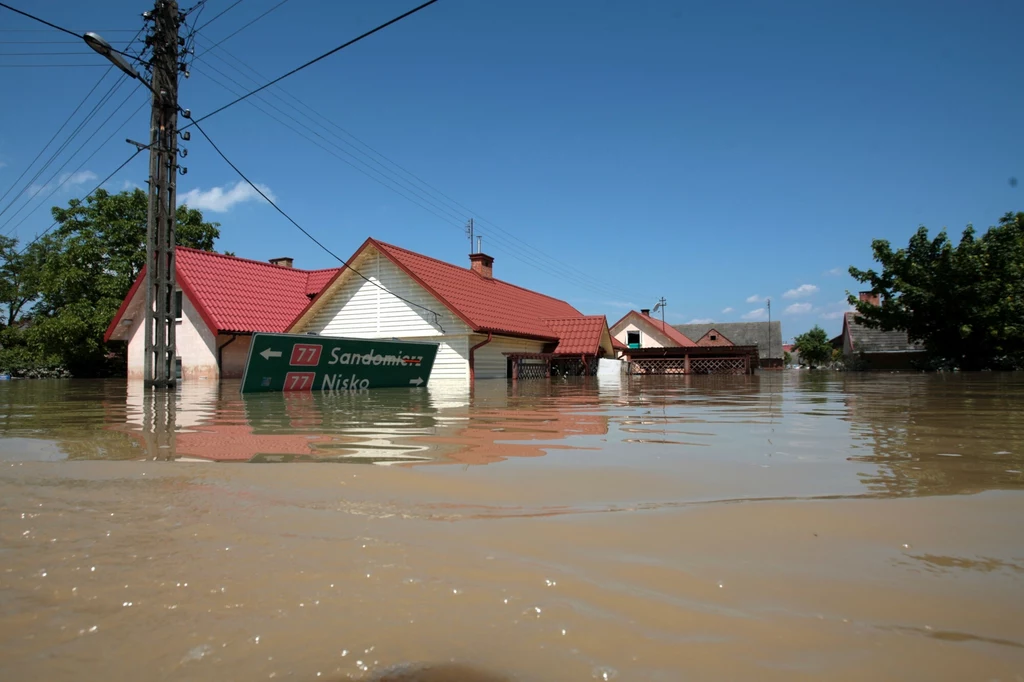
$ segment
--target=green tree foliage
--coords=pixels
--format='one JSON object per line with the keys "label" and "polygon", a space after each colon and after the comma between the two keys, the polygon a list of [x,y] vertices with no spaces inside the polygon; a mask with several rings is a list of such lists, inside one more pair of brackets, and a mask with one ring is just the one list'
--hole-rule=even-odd
{"label": "green tree foliage", "polygon": [[831,360],[833,350],[826,333],[820,326],[815,325],[811,330],[795,337],[794,348],[800,352],[801,362],[809,366],[819,366],[827,363]]}
{"label": "green tree foliage", "polygon": [[[76,376],[98,376],[114,371],[124,363],[123,344],[107,347],[102,338],[107,326],[144,265],[148,200],[147,194],[139,189],[112,194],[100,189],[83,201],[74,198],[66,208],[56,207],[51,210],[58,226],[49,234],[31,244],[22,255],[15,251],[16,243],[0,243],[0,304],[5,308],[7,328],[1,341],[4,347],[0,354],[0,369],[63,367]],[[205,222],[200,211],[178,206],[176,236],[179,245],[211,251],[219,235],[218,224]]]}
{"label": "green tree foliage", "polygon": [[849,298],[866,325],[885,330],[905,330],[911,340],[922,342],[934,362],[967,370],[1024,366],[1024,212],[1005,214],[998,224],[977,239],[972,225],[965,228],[958,245],[953,245],[944,230],[931,240],[926,227],[920,227],[905,249],[893,250],[887,240],[874,240],[872,246],[874,259],[882,266],[881,272],[850,267],[850,274],[883,298],[881,307]]}

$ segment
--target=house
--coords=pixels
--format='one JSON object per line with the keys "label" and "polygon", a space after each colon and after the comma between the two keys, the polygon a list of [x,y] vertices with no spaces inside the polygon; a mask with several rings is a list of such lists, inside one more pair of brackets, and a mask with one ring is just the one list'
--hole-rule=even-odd
{"label": "house", "polygon": [[[291,267],[291,263],[267,263],[179,248],[177,262],[183,312],[177,340],[183,378],[240,377],[252,332],[283,332],[329,336],[430,341],[440,343],[431,378],[471,382],[476,379],[549,376],[553,373],[589,374],[596,372],[598,358],[615,356],[605,316],[586,316],[566,302],[494,278],[492,257],[482,253],[470,254],[470,268],[460,267],[370,238],[365,241],[341,269],[303,271]],[[109,327],[107,338],[129,342],[129,377],[141,376],[143,352],[137,321],[141,316],[140,286],[137,281]]]}
{"label": "house", "polygon": [[638,311],[629,312],[611,327],[611,334],[618,341],[631,349],[674,347],[672,348],[693,347],[698,345],[685,335],[669,325],[651,316],[649,308]]}
{"label": "house", "polygon": [[[841,348],[848,368],[872,370],[902,370],[915,369],[917,364],[925,359],[926,353],[922,344],[909,341],[906,331],[900,330],[885,331],[867,327],[855,311],[851,311],[844,314],[843,327],[840,336],[833,340],[833,346]],[[859,297],[861,301],[877,306],[881,304],[878,295],[867,292],[860,292]]]}
{"label": "house", "polygon": [[[178,289],[175,303],[178,376],[185,379],[241,378],[248,353],[252,332],[286,332],[296,317],[309,306],[310,302],[340,270],[336,269],[306,271],[292,267],[292,258],[283,258],[262,262],[177,246],[175,262]],[[125,341],[128,345],[128,379],[143,378],[144,346],[144,269],[131,288],[105,333],[104,341]]]}
{"label": "house", "polygon": [[783,343],[781,323],[777,321],[770,322],[744,322],[734,323],[722,322],[674,325],[675,329],[689,338],[700,339],[707,337],[709,342],[712,334],[728,339],[733,345],[740,347],[757,346],[760,367],[765,368],[781,368],[783,364]]}
{"label": "house", "polygon": [[648,308],[638,311],[631,311],[613,325],[610,330],[618,351],[627,362],[629,374],[686,374],[751,373],[757,366],[757,346],[738,346],[714,329],[705,330],[699,337],[702,343],[694,342],[691,337],[671,326],[651,316]]}

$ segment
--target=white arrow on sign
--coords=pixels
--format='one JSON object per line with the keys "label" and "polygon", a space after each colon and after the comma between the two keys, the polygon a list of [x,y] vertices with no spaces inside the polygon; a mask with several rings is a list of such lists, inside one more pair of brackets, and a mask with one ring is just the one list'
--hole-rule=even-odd
{"label": "white arrow on sign", "polygon": [[423,379],[419,377],[416,378],[409,381],[410,384],[418,386],[422,385],[423,381]]}
{"label": "white arrow on sign", "polygon": [[271,358],[282,357],[282,352],[278,351],[274,351],[268,348],[258,354],[265,358],[265,360],[269,360]]}

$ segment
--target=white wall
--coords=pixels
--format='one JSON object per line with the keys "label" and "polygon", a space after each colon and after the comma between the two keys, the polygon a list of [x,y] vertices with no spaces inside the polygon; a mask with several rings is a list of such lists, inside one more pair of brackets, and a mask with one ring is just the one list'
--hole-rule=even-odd
{"label": "white wall", "polygon": [[615,338],[622,343],[628,345],[628,336],[627,332],[632,331],[640,331],[640,348],[658,348],[665,347],[652,335],[650,335],[646,329],[639,327],[632,323],[628,323],[622,330],[615,334]]}
{"label": "white wall", "polygon": [[[493,336],[491,342],[476,350],[474,354],[474,370],[476,379],[501,378],[507,378],[507,359],[502,353],[513,352],[538,353],[542,352],[546,342],[541,341],[509,337]],[[486,335],[473,335],[470,339],[470,346],[477,344],[487,339]]]}
{"label": "white wall", "polygon": [[[321,335],[360,338],[397,338],[441,343],[430,379],[456,379],[468,382],[468,343],[469,327],[411,278],[375,249],[370,247],[351,265],[372,281],[367,281],[353,272],[346,272],[340,286],[325,297],[311,319],[298,333],[313,332]],[[434,315],[423,308],[438,312],[438,320]],[[405,302],[410,301],[424,308]]]}

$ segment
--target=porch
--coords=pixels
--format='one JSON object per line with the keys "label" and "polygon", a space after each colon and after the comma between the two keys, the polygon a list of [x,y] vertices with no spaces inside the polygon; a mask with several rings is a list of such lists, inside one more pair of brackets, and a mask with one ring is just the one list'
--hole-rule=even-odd
{"label": "porch", "polygon": [[675,374],[684,375],[707,374],[753,374],[758,365],[758,348],[754,346],[728,346],[716,347],[705,347],[631,349],[623,355],[627,365],[627,373],[631,375],[666,375]]}

